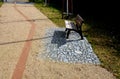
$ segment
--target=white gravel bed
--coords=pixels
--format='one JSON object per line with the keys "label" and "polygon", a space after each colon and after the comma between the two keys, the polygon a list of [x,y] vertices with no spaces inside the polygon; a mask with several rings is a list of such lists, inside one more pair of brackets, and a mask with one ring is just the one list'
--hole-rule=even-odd
{"label": "white gravel bed", "polygon": [[85,63],[96,64],[100,64],[100,62],[98,58],[94,52],[91,45],[86,38],[85,36],[84,39],[85,40],[79,40],[81,39],[78,33],[74,32],[71,32],[69,36],[69,39],[66,39],[65,36],[65,32],[64,30],[66,29],[62,28],[50,28],[52,29],[47,29],[46,34],[45,36],[48,37],[44,40],[45,42],[46,52],[42,54],[39,55],[40,59],[41,57],[46,59],[46,58],[56,62],[60,62],[73,63]]}

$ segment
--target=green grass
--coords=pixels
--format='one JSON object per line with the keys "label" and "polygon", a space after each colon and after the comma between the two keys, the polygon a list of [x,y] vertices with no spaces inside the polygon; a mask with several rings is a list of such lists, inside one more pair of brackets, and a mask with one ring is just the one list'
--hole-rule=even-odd
{"label": "green grass", "polygon": [[119,45],[117,40],[110,37],[108,32],[105,31],[107,30],[103,30],[95,28],[93,29],[91,29],[84,34],[86,34],[89,41],[92,45],[93,47],[93,49],[99,58],[102,63],[101,66],[105,68],[109,71],[113,73],[113,75],[114,75],[118,78],[116,79],[120,79],[120,57],[119,59],[120,55],[120,51],[119,53],[120,47],[120,43]]}
{"label": "green grass", "polygon": [[0,8],[2,5],[4,3],[0,1]]}
{"label": "green grass", "polygon": [[[87,37],[88,40],[91,44],[95,53],[96,53],[99,58],[101,62],[101,66],[105,68],[109,71],[113,73],[114,77],[115,75],[117,79],[120,79],[120,42],[118,40],[114,38],[115,37],[110,35],[112,34],[108,31],[102,28],[98,28],[98,27],[102,27],[101,26],[105,28],[106,26],[107,28],[107,26],[101,23],[100,24],[98,23],[93,22],[95,21],[90,20],[86,20],[87,18],[85,19],[85,23],[83,24],[83,28],[82,28],[84,36]],[[64,27],[65,26],[64,24],[64,20],[60,18],[63,16],[61,16],[61,12],[57,9],[53,7],[49,6],[50,7],[46,6],[42,5],[44,4],[38,3],[40,4],[35,4],[36,7],[44,14],[50,19],[58,26],[60,27]]]}
{"label": "green grass", "polygon": [[[0,1],[0,8],[2,6],[3,2]],[[1,18],[1,14],[0,16]]]}
{"label": "green grass", "polygon": [[60,27],[64,27],[64,20],[62,18],[61,12],[53,7],[52,6],[46,7],[48,6],[43,6],[45,5],[41,3],[39,4],[36,3],[35,6],[44,14],[57,25]]}

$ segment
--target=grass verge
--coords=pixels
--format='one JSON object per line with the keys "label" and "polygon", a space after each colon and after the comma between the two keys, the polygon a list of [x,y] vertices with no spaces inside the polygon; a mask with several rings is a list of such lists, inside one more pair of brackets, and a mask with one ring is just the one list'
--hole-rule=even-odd
{"label": "grass verge", "polygon": [[45,5],[41,3],[37,4],[36,2],[35,6],[44,14],[57,25],[60,27],[64,27],[64,20],[62,19],[61,12],[55,8],[51,6],[47,7],[48,6],[43,6]]}
{"label": "grass verge", "polygon": [[0,1],[0,8],[2,5],[4,3]]}
{"label": "grass verge", "polygon": [[[0,8],[2,6],[3,2],[0,1]],[[1,18],[1,14],[0,16]]]}
{"label": "grass verge", "polygon": [[[106,26],[104,24],[102,25],[102,23],[98,24],[96,24],[93,20],[93,22],[90,20],[87,21],[86,19],[85,22],[82,29],[83,29],[83,32],[84,36],[88,38],[88,40],[91,44],[95,53],[96,53],[99,58],[101,62],[101,66],[105,68],[109,71],[113,73],[114,77],[115,75],[117,79],[120,79],[120,51],[119,53],[120,49],[120,42],[112,36],[110,32],[106,30],[101,28],[96,27],[98,26],[102,26],[103,28],[103,25],[105,29]],[[62,17],[61,14],[61,12],[57,9],[51,6],[48,7],[43,5],[42,3],[36,3],[35,6],[44,14],[57,25],[60,27],[64,27],[65,26],[64,24],[64,20],[60,17]]]}

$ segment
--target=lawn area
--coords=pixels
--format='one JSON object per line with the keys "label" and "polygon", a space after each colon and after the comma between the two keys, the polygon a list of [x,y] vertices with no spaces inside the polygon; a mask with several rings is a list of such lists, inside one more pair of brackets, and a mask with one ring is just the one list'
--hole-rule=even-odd
{"label": "lawn area", "polygon": [[[0,1],[0,8],[2,6],[3,2]],[[1,15],[0,14],[0,16],[1,16]]]}
{"label": "lawn area", "polygon": [[55,8],[51,6],[48,7],[43,5],[44,4],[35,4],[36,7],[44,14],[57,25],[60,27],[64,27],[64,20],[60,18],[63,16],[61,16],[61,12]]}
{"label": "lawn area", "polygon": [[4,3],[0,1],[0,8],[2,5]]}
{"label": "lawn area", "polygon": [[[85,22],[82,28],[83,29],[83,33],[85,37],[87,37],[88,40],[91,44],[95,53],[96,53],[100,60],[102,64],[100,65],[105,68],[109,71],[113,73],[113,75],[115,75],[117,79],[120,79],[120,43],[116,38],[115,40],[114,36],[111,36],[111,33],[102,28],[97,28],[97,26],[104,26],[105,28],[105,25],[101,23],[99,24],[93,22],[95,21],[87,20],[87,18],[86,16]],[[44,14],[50,19],[57,25],[59,26],[57,27],[62,27],[66,26],[64,24],[64,19],[60,18],[63,16],[61,16],[61,12],[57,9],[51,6],[47,7],[49,6],[45,6],[41,3],[37,4],[39,3],[36,3],[35,6]]]}

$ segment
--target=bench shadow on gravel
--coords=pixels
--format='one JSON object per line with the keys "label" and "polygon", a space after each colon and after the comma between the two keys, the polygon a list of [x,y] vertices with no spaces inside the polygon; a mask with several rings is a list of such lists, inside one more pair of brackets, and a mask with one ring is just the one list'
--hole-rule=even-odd
{"label": "bench shadow on gravel", "polygon": [[58,48],[64,45],[69,42],[78,41],[80,41],[79,35],[75,32],[71,33],[71,36],[75,36],[71,38],[71,37],[68,39],[65,38],[65,31],[59,30],[55,30],[52,37],[51,44],[57,44]]}
{"label": "bench shadow on gravel", "polygon": [[54,31],[54,32],[51,42],[53,44],[57,44],[58,46],[59,47],[65,44],[66,44],[65,32],[63,31]]}

